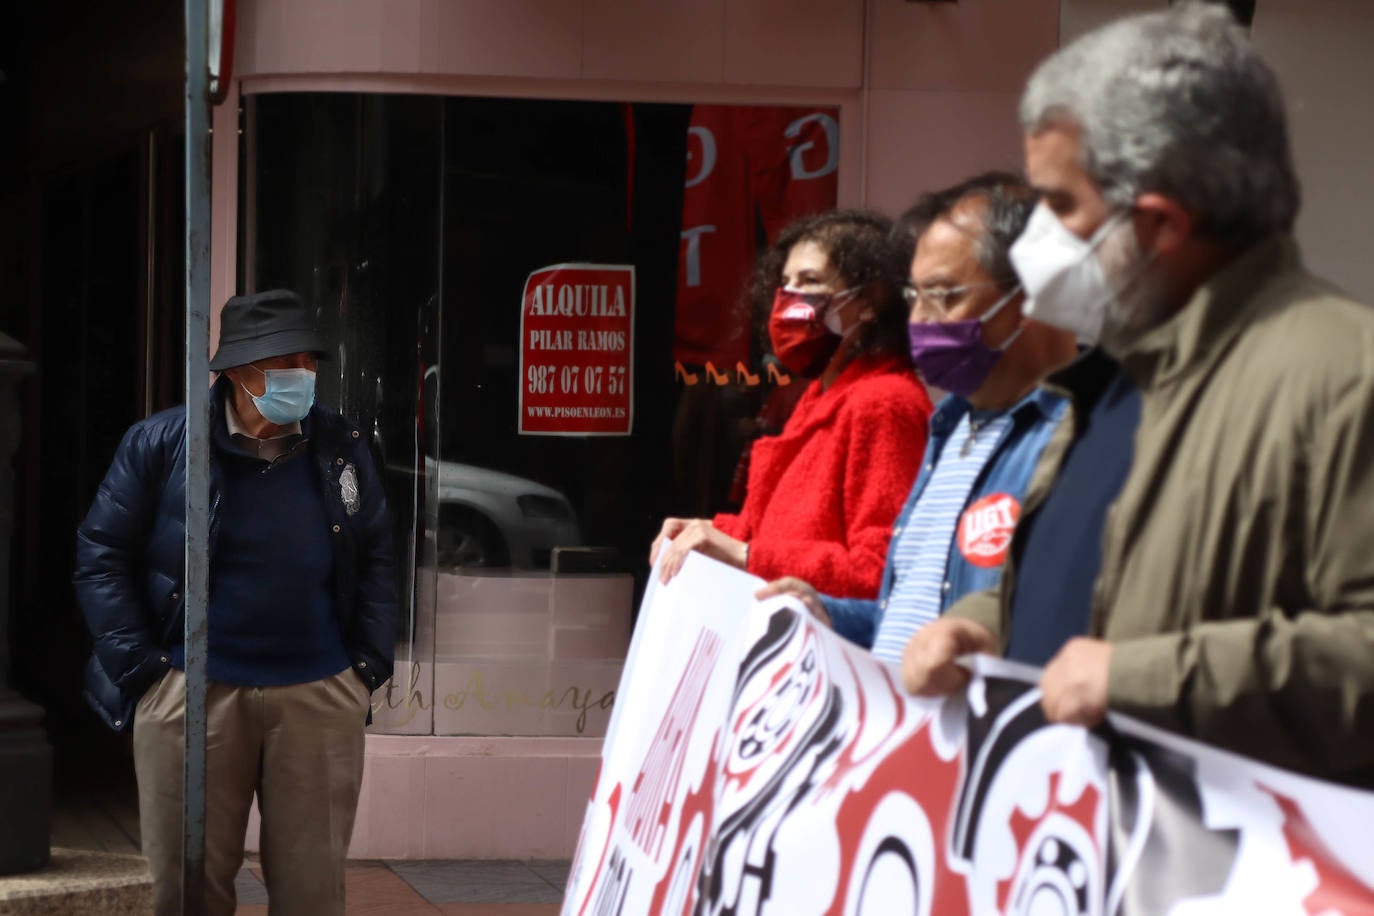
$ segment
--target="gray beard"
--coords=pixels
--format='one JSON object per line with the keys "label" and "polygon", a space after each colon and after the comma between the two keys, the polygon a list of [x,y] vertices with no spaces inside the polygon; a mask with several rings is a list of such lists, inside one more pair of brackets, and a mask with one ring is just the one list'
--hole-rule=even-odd
{"label": "gray beard", "polygon": [[1101,347],[1119,361],[1144,335],[1166,321],[1170,314],[1158,275],[1146,270],[1108,302],[1100,339]]}
{"label": "gray beard", "polygon": [[1151,258],[1144,257],[1139,249],[1133,232],[1113,233],[1104,240],[1098,254],[1108,288],[1114,291],[1104,307],[1104,318],[1099,343],[1104,350],[1118,360],[1146,333],[1164,322],[1168,316],[1167,299],[1162,278],[1157,271],[1151,269]]}

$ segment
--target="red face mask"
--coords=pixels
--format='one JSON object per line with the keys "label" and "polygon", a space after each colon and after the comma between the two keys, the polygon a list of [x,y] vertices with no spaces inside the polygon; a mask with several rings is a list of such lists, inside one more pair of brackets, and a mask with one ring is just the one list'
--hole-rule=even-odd
{"label": "red face mask", "polygon": [[780,287],[776,292],[769,320],[769,332],[774,354],[789,372],[805,377],[815,377],[832,357],[841,340],[824,325],[822,318],[833,297],[827,293],[803,293]]}

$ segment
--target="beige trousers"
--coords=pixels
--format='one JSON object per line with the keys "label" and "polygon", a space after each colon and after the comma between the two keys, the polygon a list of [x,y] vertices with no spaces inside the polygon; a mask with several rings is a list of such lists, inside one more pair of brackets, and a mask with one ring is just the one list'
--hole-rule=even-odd
{"label": "beige trousers", "polygon": [[[275,687],[239,687],[210,681],[207,692],[206,860],[206,914],[231,916],[236,906],[234,879],[243,862],[247,822],[255,792],[261,817],[260,854],[271,914],[344,914],[344,866],[362,780],[364,753],[364,726],[370,694],[360,678],[350,668],[328,678],[304,684]],[[134,723],[134,748],[143,850],[151,865],[158,915],[181,913],[184,673],[172,669],[139,700]]]}

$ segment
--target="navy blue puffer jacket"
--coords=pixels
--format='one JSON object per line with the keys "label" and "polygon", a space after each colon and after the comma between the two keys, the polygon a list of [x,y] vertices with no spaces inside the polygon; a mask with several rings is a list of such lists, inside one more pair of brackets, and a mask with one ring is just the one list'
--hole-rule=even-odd
{"label": "navy blue puffer jacket", "polygon": [[[116,731],[130,727],[134,704],[169,668],[170,648],[184,638],[184,588],[186,409],[180,406],[149,417],[129,428],[77,534],[76,592],[94,640],[94,651],[86,669],[84,696],[97,712]],[[353,424],[336,412],[316,405],[301,424],[330,525],[335,561],[335,609],[353,669],[374,690],[390,678],[397,616],[391,539],[382,484],[364,438]],[[218,529],[217,509],[222,491],[221,471],[211,448],[209,555],[213,565]],[[223,378],[211,389],[210,426],[224,422],[221,406],[228,382]],[[346,468],[353,468],[358,494],[346,501],[340,481]]]}

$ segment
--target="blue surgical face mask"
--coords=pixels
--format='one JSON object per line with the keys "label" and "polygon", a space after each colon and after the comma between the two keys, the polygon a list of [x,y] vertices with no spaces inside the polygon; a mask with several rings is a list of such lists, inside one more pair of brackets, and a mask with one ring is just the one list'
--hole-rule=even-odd
{"label": "blue surgical face mask", "polygon": [[316,373],[308,369],[298,368],[263,370],[253,367],[264,374],[266,386],[263,396],[255,396],[245,387],[258,410],[266,420],[277,425],[288,425],[304,419],[314,402]]}

